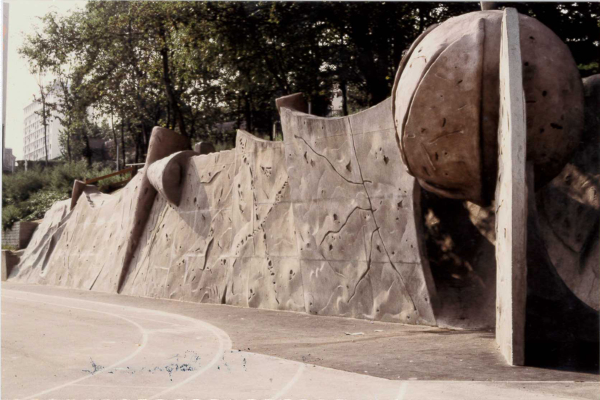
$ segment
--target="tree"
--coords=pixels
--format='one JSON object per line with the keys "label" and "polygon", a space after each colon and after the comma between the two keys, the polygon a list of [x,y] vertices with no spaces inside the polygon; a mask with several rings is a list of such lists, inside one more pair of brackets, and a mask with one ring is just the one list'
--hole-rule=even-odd
{"label": "tree", "polygon": [[[122,165],[128,160],[139,162],[146,152],[152,127],[158,124],[173,129],[196,140],[230,141],[232,132],[223,126],[242,127],[258,135],[271,135],[273,123],[278,119],[274,98],[297,92],[304,92],[315,115],[328,114],[334,87],[341,89],[344,115],[378,103],[390,95],[396,70],[404,52],[427,27],[457,15],[481,9],[479,3],[314,2],[128,2],[96,1],[87,3],[85,8],[63,17],[52,14],[43,17],[40,31],[28,37],[21,51],[34,66],[50,71],[65,83],[59,100],[67,158],[89,157],[89,138],[98,130],[86,111],[91,108],[111,120],[110,137],[119,144]],[[570,47],[583,75],[597,72],[600,55],[598,51],[598,3],[563,4],[521,3],[516,5],[521,12],[538,18],[556,32]]]}
{"label": "tree", "polygon": [[600,2],[580,2],[551,4],[530,2],[526,3],[515,2],[513,3],[499,3],[505,7],[514,7],[521,13],[535,18],[547,26],[567,44],[579,68],[582,77],[600,73]]}
{"label": "tree", "polygon": [[41,117],[44,136],[43,134],[44,148],[45,160],[46,166],[48,163],[48,140],[47,131],[49,123],[52,122],[53,114],[56,108],[56,104],[49,101],[48,97],[53,89],[53,87],[44,83],[43,78],[42,71],[38,71],[37,78],[37,83],[39,92],[39,96],[34,96],[34,102],[41,103],[42,109],[34,112]]}

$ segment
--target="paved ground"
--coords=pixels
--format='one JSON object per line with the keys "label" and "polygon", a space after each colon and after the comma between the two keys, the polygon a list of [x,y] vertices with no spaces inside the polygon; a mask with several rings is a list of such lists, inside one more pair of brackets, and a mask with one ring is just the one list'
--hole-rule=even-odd
{"label": "paved ground", "polygon": [[[455,331],[291,313],[137,298],[48,287],[2,283],[2,399],[62,398],[145,399],[203,398],[276,399],[291,398],[360,399],[600,399],[599,376],[589,373],[507,367],[495,351],[492,333]],[[347,333],[365,333],[351,337]]]}

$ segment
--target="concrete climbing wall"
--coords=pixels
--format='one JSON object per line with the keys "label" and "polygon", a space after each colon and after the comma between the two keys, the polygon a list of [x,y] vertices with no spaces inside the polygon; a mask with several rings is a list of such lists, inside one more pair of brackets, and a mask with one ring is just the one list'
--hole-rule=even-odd
{"label": "concrete climbing wall", "polygon": [[435,291],[427,262],[419,245],[419,189],[414,178],[405,171],[395,141],[390,99],[372,108],[349,117],[325,119],[282,108],[281,114],[294,215],[302,274],[306,311],[315,314],[335,315],[435,325],[432,303],[435,299]]}
{"label": "concrete climbing wall", "polygon": [[133,207],[134,199],[142,177],[138,174],[118,195],[112,196],[100,193],[92,186],[87,186],[73,211],[69,211],[71,200],[56,203],[47,213],[43,222],[32,238],[32,242],[25,252],[15,274],[18,279],[33,282],[91,290],[114,291],[119,277],[127,239],[127,231],[133,217],[130,211]]}
{"label": "concrete climbing wall", "polygon": [[242,306],[304,311],[301,275],[299,271],[292,210],[289,200],[289,189],[282,142],[270,142],[258,139],[244,131],[238,131],[235,150],[190,157],[182,185],[181,202],[178,207],[171,206],[160,195],[155,203],[134,258],[134,266],[126,278],[122,293],[135,295],[227,304]]}
{"label": "concrete climbing wall", "polygon": [[[518,19],[514,14],[509,29],[503,28],[501,148],[497,235],[488,226],[494,215],[469,222],[467,213],[442,205],[453,218],[439,223],[456,236],[454,253],[450,250],[447,232],[439,230],[440,252],[431,261],[437,271],[432,275],[423,244],[426,234],[422,231],[421,188],[403,164],[396,137],[391,100],[349,117],[325,119],[303,113],[308,110],[299,95],[289,95],[276,101],[281,114],[284,142],[265,141],[239,130],[235,149],[216,153],[206,142],[190,152],[189,140],[161,127],[153,130],[146,167],[122,190],[113,195],[101,194],[93,187],[76,182],[73,199],[56,203],[48,212],[10,278],[14,280],[144,296],[255,307],[449,327],[478,328],[492,326],[495,322],[493,286],[497,283],[498,297],[497,331],[503,354],[514,364],[522,363],[522,350],[525,271],[521,266],[525,250],[525,155],[524,119],[521,61],[511,43],[518,47]],[[597,150],[588,146],[542,194],[540,225],[550,258],[571,290],[597,309],[597,298],[592,298],[598,285],[598,269],[592,264],[598,253]],[[566,306],[560,304],[568,291],[549,260],[539,263],[556,290],[529,289],[530,298],[555,301],[547,307],[528,307],[528,317],[549,332],[557,328],[545,322],[557,320],[539,310],[580,307],[583,313],[597,319],[573,297]],[[464,44],[482,50],[482,20],[458,28],[461,39],[448,48],[460,56]],[[459,265],[477,288],[456,285],[463,278],[440,260],[456,264],[465,254],[459,248],[475,238],[473,225],[482,231],[480,240],[469,246],[483,251]],[[455,85],[470,93],[492,84],[469,68],[470,85],[457,75],[457,84],[444,86],[450,93]],[[422,159],[436,169],[435,157],[452,148],[445,136],[428,138],[434,152]],[[408,115],[408,128],[434,123],[426,112]],[[485,13],[485,31],[499,25],[498,13]],[[454,126],[464,120],[438,119],[439,125],[458,133]],[[498,280],[496,281],[493,243],[497,239]],[[417,96],[415,103],[422,112],[430,104]],[[482,143],[464,142],[469,155]],[[530,336],[543,345],[545,339],[529,328]],[[432,195],[423,197],[427,209],[436,201]],[[473,118],[479,114],[468,108],[459,108]],[[419,85],[432,94],[436,86]],[[477,165],[487,160],[469,156]],[[487,57],[472,59],[489,65]],[[562,201],[556,190],[571,199]],[[437,113],[447,106],[439,101]],[[476,107],[479,97],[468,104]],[[433,275],[440,291],[437,295]]]}
{"label": "concrete climbing wall", "polygon": [[[75,201],[58,202],[48,213],[12,278],[16,280],[143,296],[297,311],[420,324],[436,325],[433,308],[435,292],[427,263],[418,239],[420,229],[419,190],[415,180],[405,172],[396,147],[389,101],[351,117],[327,120],[281,108],[285,142],[265,141],[239,130],[235,149],[202,155],[189,151],[182,151],[159,159],[137,175],[124,189],[114,195],[101,194],[92,186],[82,186],[81,196]],[[154,132],[162,142],[174,134],[158,128]],[[154,201],[142,193],[151,184],[156,193]],[[139,210],[148,207],[146,220],[138,218]],[[137,229],[140,237],[131,239]]]}

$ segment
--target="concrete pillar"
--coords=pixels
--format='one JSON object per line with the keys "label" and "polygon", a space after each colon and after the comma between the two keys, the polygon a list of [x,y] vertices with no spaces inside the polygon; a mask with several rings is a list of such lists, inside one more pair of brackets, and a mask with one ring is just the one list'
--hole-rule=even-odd
{"label": "concrete pillar", "polygon": [[492,2],[484,1],[480,1],[481,8],[483,11],[490,10],[496,10],[500,8],[500,6],[498,2]]}
{"label": "concrete pillar", "polygon": [[19,251],[15,252],[8,250],[2,250],[1,259],[1,281],[6,281],[11,272],[13,268],[19,264],[20,258],[24,251]]}
{"label": "concrete pillar", "polygon": [[500,64],[500,101],[498,182],[496,192],[496,250],[497,272],[496,325],[496,340],[500,351],[510,365],[524,365],[525,314],[527,287],[527,196],[526,173],[526,128],[519,26],[519,16],[515,9],[507,8],[504,12],[501,35]]}
{"label": "concrete pillar", "polygon": [[2,250],[1,259],[1,281],[6,281],[8,276],[9,266],[9,260],[10,254],[8,250]]}

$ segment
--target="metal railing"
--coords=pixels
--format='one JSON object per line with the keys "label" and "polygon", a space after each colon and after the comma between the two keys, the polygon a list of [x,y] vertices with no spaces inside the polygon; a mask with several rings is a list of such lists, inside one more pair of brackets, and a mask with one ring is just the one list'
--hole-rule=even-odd
{"label": "metal railing", "polygon": [[90,184],[95,183],[104,179],[119,175],[123,175],[129,173],[130,173],[130,177],[127,181],[132,179],[135,175],[137,172],[137,166],[133,166],[113,173],[98,177],[85,180],[85,184]]}

